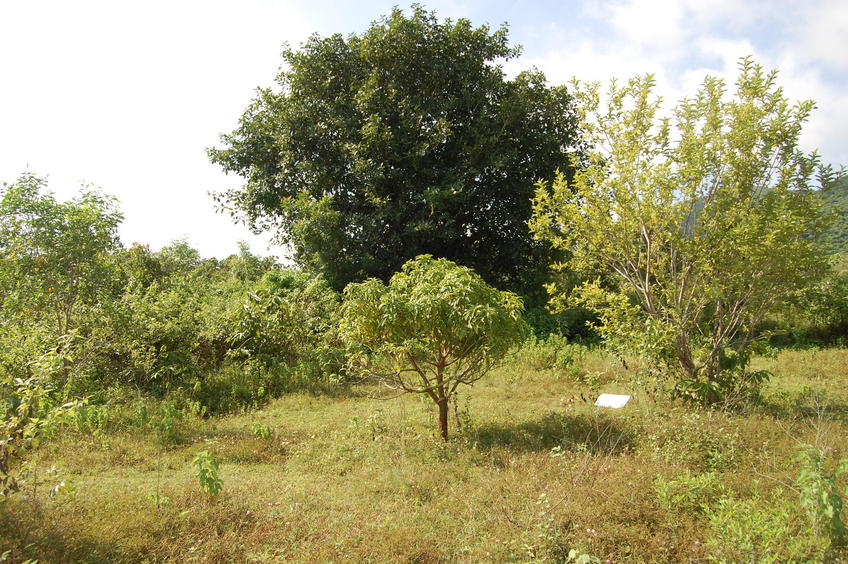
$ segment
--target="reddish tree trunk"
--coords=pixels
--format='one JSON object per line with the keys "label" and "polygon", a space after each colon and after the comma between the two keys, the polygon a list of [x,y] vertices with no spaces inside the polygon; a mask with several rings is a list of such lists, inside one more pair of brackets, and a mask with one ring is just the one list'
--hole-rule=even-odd
{"label": "reddish tree trunk", "polygon": [[448,398],[443,398],[437,402],[439,409],[439,428],[441,436],[446,443],[449,439],[448,432],[448,415],[449,411],[448,406]]}

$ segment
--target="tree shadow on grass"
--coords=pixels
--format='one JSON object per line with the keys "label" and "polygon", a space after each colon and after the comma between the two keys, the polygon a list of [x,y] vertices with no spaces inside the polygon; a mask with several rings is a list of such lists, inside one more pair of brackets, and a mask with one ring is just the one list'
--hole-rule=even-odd
{"label": "tree shadow on grass", "polygon": [[762,412],[777,419],[805,420],[812,419],[823,419],[839,421],[848,421],[848,402],[829,397],[824,393],[808,388],[797,392],[791,392],[784,390],[779,390],[764,398],[757,406]]}
{"label": "tree shadow on grass", "polygon": [[118,562],[138,562],[144,559],[142,554],[129,554],[118,545],[86,537],[84,533],[69,527],[67,522],[59,522],[38,507],[19,499],[0,501],[0,553],[8,549],[11,561],[23,561],[27,559],[33,559],[39,562],[104,564]]}
{"label": "tree shadow on grass", "polygon": [[770,416],[776,419],[797,421],[798,420],[818,420],[841,421],[848,421],[848,404],[840,403],[831,403],[824,405],[801,405],[787,406],[769,402],[766,402],[760,406],[761,411]]}
{"label": "tree shadow on grass", "polygon": [[469,437],[482,451],[500,447],[519,452],[534,452],[547,451],[557,447],[567,450],[579,449],[598,454],[621,454],[631,449],[635,444],[635,431],[624,426],[620,420],[603,415],[568,415],[550,412],[538,419],[512,424],[502,424],[498,423],[479,426],[469,433]]}

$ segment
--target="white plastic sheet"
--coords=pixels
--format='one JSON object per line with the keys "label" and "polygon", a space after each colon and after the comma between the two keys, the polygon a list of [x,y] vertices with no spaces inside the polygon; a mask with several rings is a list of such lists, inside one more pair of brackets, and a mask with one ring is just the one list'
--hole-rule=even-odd
{"label": "white plastic sheet", "polygon": [[595,406],[613,408],[621,408],[625,406],[629,400],[631,396],[627,395],[609,394],[604,393],[599,396],[595,403]]}

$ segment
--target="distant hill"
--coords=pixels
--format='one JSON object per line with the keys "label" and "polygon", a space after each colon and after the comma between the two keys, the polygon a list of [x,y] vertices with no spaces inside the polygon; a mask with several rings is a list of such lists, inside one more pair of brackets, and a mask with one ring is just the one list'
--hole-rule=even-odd
{"label": "distant hill", "polygon": [[822,196],[825,201],[825,209],[829,211],[833,210],[837,210],[838,214],[833,223],[825,234],[825,241],[834,253],[848,253],[848,176],[844,176],[839,180],[833,183],[827,190],[823,191]]}

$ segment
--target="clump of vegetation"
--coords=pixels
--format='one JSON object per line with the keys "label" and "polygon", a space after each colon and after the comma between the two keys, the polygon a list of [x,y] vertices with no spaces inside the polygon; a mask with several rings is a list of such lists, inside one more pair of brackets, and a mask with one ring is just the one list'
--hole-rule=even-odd
{"label": "clump of vegetation", "polygon": [[256,422],[251,426],[251,431],[255,437],[264,440],[268,440],[272,437],[273,433],[273,429],[268,425]]}
{"label": "clump of vegetation", "polygon": [[793,521],[793,504],[783,496],[776,494],[764,500],[760,494],[747,499],[739,499],[731,495],[721,499],[712,507],[706,507],[706,514],[712,533],[705,544],[712,559],[721,562],[755,562],[765,564],[792,561],[820,561],[815,558],[822,553],[807,529]]}
{"label": "clump of vegetation", "polygon": [[800,502],[807,512],[815,535],[825,535],[828,539],[832,548],[843,548],[848,541],[848,531],[843,520],[843,496],[848,496],[848,488],[843,495],[836,482],[848,472],[848,457],[844,458],[831,470],[827,470],[825,457],[822,452],[809,445],[804,445],[800,450],[797,460],[800,468],[797,483],[800,488]]}
{"label": "clump of vegetation", "polygon": [[835,216],[832,223],[825,233],[825,240],[833,254],[848,253],[848,177],[842,177],[824,186],[821,195],[824,202],[824,212]]}
{"label": "clump of vegetation", "polygon": [[584,281],[574,289],[551,287],[554,304],[576,303],[598,311],[598,329],[610,347],[646,356],[675,370],[678,394],[711,404],[733,395],[756,393],[767,373],[747,371],[751,343],[760,338],[762,322],[789,302],[791,297],[822,277],[829,267],[826,252],[819,240],[826,224],[813,178],[830,176],[815,154],[807,155],[798,149],[799,134],[814,105],[810,100],[791,105],[776,82],[776,72],[767,73],[750,59],[742,59],[734,98],[727,100],[723,80],[708,77],[694,97],[680,101],[671,120],[659,117],[660,101],[652,96],[654,81],[650,75],[633,79],[623,86],[611,83],[606,107],[602,107],[599,84],[572,83],[584,129],[593,151],[572,179],[561,174],[552,184],[542,182],[536,194],[531,227],[537,236],[569,254],[557,267],[583,275]]}
{"label": "clump of vegetation", "polygon": [[136,389],[178,403],[181,410],[205,415],[255,407],[282,393],[298,388],[338,385],[344,378],[344,350],[336,331],[340,298],[318,275],[281,267],[272,259],[259,259],[242,244],[240,253],[222,261],[203,258],[185,242],[178,241],[157,252],[138,244],[124,250],[116,235],[121,216],[113,199],[90,191],[69,202],[58,202],[46,189],[45,181],[27,174],[0,192],[0,328],[0,377],[25,380],[35,377],[62,399],[89,398],[92,405],[78,416],[95,417],[97,406],[118,395],[109,391],[117,388]]}
{"label": "clump of vegetation", "polygon": [[398,392],[426,394],[439,407],[439,433],[447,442],[449,405],[460,384],[472,384],[493,368],[522,337],[526,329],[522,318],[523,306],[520,298],[514,294],[497,290],[487,284],[473,271],[447,260],[424,255],[404,264],[402,271],[394,275],[387,285],[375,279],[347,286],[341,329],[347,342],[359,349],[354,361],[361,362],[365,370],[387,387]]}
{"label": "clump of vegetation", "polygon": [[26,453],[55,431],[58,423],[74,409],[79,407],[78,401],[56,406],[55,395],[51,389],[33,379],[25,380],[5,378],[0,379],[0,397],[4,401],[0,405],[0,499],[18,490],[17,468]]}
{"label": "clump of vegetation", "polygon": [[571,343],[562,335],[551,333],[544,340],[536,337],[530,337],[517,352],[516,356],[518,360],[537,370],[554,370],[558,375],[562,375],[574,380],[579,377],[584,357],[588,351],[587,347],[578,343]]}
{"label": "clump of vegetation", "polygon": [[200,488],[211,498],[218,496],[223,486],[223,481],[219,475],[219,464],[216,458],[208,451],[203,450],[197,453],[192,462]]}

